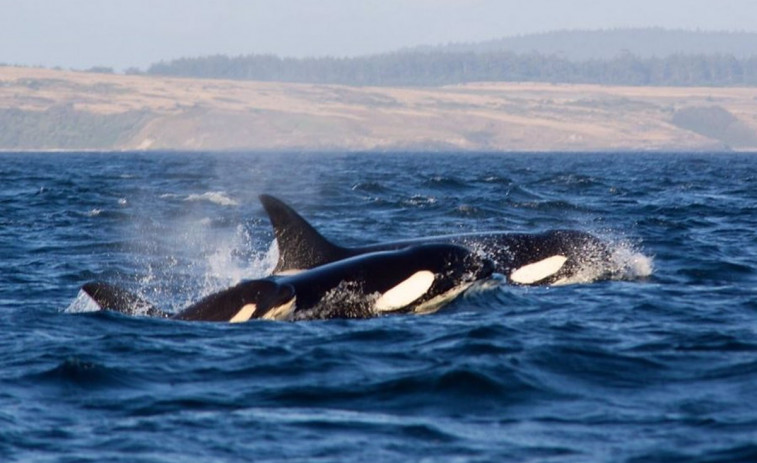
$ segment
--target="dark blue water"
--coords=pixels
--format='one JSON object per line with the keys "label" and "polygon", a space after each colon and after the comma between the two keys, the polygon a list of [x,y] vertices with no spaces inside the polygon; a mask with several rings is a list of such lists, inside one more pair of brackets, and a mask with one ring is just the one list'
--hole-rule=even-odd
{"label": "dark blue water", "polygon": [[[757,462],[757,155],[690,154],[355,155],[130,153],[53,154],[0,154],[0,461],[46,462],[433,461],[668,462]],[[335,241],[350,244],[461,232],[500,230],[535,232],[557,227],[587,230],[613,242],[629,267],[624,279],[548,288],[500,286],[471,292],[434,315],[290,323],[257,321],[238,325],[131,318],[113,313],[64,314],[83,283],[96,278],[122,284],[172,311],[240,279],[265,275],[275,262],[271,230],[256,195],[266,192],[283,198]]]}

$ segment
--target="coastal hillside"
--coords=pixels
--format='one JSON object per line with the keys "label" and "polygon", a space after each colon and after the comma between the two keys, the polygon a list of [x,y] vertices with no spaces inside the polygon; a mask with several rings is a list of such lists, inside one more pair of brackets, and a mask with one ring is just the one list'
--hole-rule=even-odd
{"label": "coastal hillside", "polygon": [[0,67],[0,149],[7,150],[293,150],[544,151],[710,150],[757,150],[757,94],[753,88],[667,87],[610,86],[536,83],[483,83],[430,87],[364,87],[229,80],[211,80],[9,67]]}

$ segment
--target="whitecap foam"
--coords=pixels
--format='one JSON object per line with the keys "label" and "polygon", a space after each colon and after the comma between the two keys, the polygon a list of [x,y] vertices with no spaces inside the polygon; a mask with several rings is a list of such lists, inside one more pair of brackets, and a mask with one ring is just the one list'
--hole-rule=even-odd
{"label": "whitecap foam", "polygon": [[326,292],[316,305],[306,310],[299,310],[294,315],[294,320],[312,320],[336,318],[371,318],[378,315],[377,311],[373,308],[375,302],[380,296],[378,293],[366,294],[363,290],[360,284],[356,282],[343,281],[335,287]]}
{"label": "whitecap foam", "polygon": [[200,194],[191,194],[186,197],[185,201],[207,201],[218,205],[225,206],[238,206],[239,202],[229,197],[225,192],[217,191],[213,191]]}
{"label": "whitecap foam", "polygon": [[568,278],[561,279],[554,284],[557,285],[589,283],[605,279],[631,281],[649,277],[653,271],[653,259],[644,254],[628,241],[603,237],[603,241],[608,245],[609,255],[596,249],[587,249],[582,257],[580,266],[576,272]]}
{"label": "whitecap foam", "polygon": [[646,278],[652,275],[654,268],[654,262],[652,257],[645,255],[627,244],[622,244],[613,250],[612,259],[616,266],[619,279],[629,280]]}

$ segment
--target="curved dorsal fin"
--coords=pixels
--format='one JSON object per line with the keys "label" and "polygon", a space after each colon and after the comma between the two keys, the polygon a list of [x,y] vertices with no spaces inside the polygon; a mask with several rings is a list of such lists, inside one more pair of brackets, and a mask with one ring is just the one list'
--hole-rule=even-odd
{"label": "curved dorsal fin", "polygon": [[81,289],[102,309],[114,311],[128,315],[138,315],[152,317],[168,318],[169,314],[155,307],[149,302],[137,295],[117,286],[103,282],[98,281],[86,283]]}
{"label": "curved dorsal fin", "polygon": [[295,211],[282,201],[272,196],[263,194],[259,198],[270,219],[279,251],[279,258],[273,273],[277,274],[313,268],[334,261],[350,256],[347,250],[332,243],[323,236]]}

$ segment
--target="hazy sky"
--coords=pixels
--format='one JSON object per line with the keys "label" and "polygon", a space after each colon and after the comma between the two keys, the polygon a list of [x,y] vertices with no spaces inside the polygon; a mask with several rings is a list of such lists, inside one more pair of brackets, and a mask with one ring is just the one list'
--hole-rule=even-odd
{"label": "hazy sky", "polygon": [[284,56],[348,56],[389,51],[408,46],[479,41],[514,35],[560,29],[586,29],[651,26],[691,29],[757,31],[757,0],[376,0],[0,0],[0,63],[84,68],[101,65],[122,69],[132,66],[143,68],[159,60],[218,53],[229,54],[272,53]]}

